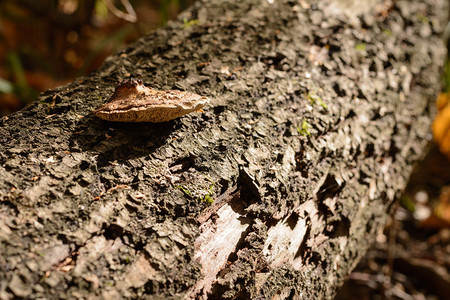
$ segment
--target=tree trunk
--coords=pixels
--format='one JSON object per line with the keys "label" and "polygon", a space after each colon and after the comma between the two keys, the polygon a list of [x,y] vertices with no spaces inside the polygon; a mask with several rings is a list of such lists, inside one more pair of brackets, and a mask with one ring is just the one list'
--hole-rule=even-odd
{"label": "tree trunk", "polygon": [[[120,298],[173,298],[310,299],[331,298],[382,228],[387,215],[406,183],[413,164],[419,159],[430,136],[429,130],[434,98],[439,88],[439,67],[443,64],[445,52],[440,36],[446,23],[447,0],[408,1],[322,1],[258,0],[236,1],[199,2],[172,22],[108,59],[101,69],[68,85],[42,94],[37,101],[23,110],[0,120],[0,299],[19,297],[42,298],[87,297]],[[90,112],[108,99],[118,81],[131,76],[139,78],[155,89],[178,89],[191,91],[211,98],[203,112],[196,112],[166,123],[118,123],[103,121]]]}

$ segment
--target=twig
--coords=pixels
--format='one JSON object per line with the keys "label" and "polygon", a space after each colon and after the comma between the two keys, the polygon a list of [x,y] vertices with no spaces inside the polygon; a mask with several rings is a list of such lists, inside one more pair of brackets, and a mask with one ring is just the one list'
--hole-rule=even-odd
{"label": "twig", "polygon": [[137,16],[132,6],[129,1],[130,0],[121,0],[122,5],[124,6],[127,12],[128,13],[125,13],[118,9],[111,0],[104,0],[106,5],[111,12],[117,17],[125,20],[132,23],[136,23],[137,21]]}

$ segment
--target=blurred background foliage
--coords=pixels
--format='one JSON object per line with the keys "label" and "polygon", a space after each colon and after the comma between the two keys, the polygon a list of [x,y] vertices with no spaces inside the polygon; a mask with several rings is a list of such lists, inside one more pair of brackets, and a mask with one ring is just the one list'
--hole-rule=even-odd
{"label": "blurred background foliage", "polygon": [[193,0],[155,0],[151,1],[139,0],[0,0],[0,116],[6,115],[21,108],[36,99],[40,92],[72,81],[75,77],[86,74],[98,68],[107,56],[143,35],[163,25],[169,20],[175,18],[178,13],[193,3]]}

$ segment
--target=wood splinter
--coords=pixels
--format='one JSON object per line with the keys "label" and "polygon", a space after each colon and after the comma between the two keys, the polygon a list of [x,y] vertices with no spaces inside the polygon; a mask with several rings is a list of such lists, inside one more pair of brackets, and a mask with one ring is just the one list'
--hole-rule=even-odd
{"label": "wood splinter", "polygon": [[158,91],[144,85],[141,80],[131,79],[126,79],[117,86],[113,95],[111,96],[110,101],[102,105],[93,111],[93,114],[102,119],[110,121],[127,122],[154,122],[152,123],[166,122],[175,119],[191,112],[201,110],[209,100],[207,97],[186,91],[170,90]]}

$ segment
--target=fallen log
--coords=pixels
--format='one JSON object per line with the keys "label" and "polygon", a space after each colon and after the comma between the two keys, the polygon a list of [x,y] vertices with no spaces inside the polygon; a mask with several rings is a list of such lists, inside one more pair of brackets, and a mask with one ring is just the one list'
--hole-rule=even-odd
{"label": "fallen log", "polygon": [[[109,58],[99,70],[68,85],[43,93],[36,102],[0,121],[0,299],[19,297],[39,298],[88,297],[117,298],[173,298],[312,299],[331,298],[373,241],[406,183],[413,164],[419,159],[430,136],[429,130],[434,98],[439,88],[439,70],[444,61],[445,49],[440,37],[446,22],[447,0],[409,1],[275,1],[241,1],[206,1],[197,3],[174,21]],[[111,96],[117,83],[132,76],[157,90],[185,90],[210,98],[203,112],[195,112],[165,123],[125,123],[104,121],[90,113]]]}

